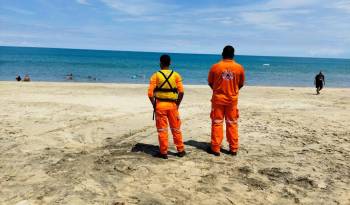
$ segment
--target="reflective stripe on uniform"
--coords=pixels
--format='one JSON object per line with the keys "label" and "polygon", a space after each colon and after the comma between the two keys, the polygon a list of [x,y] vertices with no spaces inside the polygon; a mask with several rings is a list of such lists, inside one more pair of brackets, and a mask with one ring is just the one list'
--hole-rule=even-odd
{"label": "reflective stripe on uniform", "polygon": [[231,124],[237,124],[237,120],[227,120],[226,118],[226,123]]}
{"label": "reflective stripe on uniform", "polygon": [[215,120],[214,118],[213,123],[218,124],[223,123],[223,120]]}
{"label": "reflective stripe on uniform", "polygon": [[168,131],[168,129],[166,128],[160,128],[156,130],[159,132]]}

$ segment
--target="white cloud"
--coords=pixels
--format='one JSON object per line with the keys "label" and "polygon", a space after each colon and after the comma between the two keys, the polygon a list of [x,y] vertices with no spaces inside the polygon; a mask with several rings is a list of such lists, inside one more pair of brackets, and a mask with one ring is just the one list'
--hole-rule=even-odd
{"label": "white cloud", "polygon": [[158,20],[163,21],[187,24],[193,24],[197,23],[202,24],[204,22],[216,24],[220,24],[224,26],[250,25],[255,27],[269,29],[284,29],[292,27],[296,24],[288,15],[293,15],[298,16],[310,14],[310,11],[307,6],[314,4],[318,0],[271,0],[248,5],[238,6],[212,7],[194,8],[188,9],[181,7],[181,3],[176,4],[178,5],[167,4],[163,1],[157,0],[99,0],[109,7],[117,11],[120,16],[114,17],[114,20],[119,22],[128,21],[150,22]]}
{"label": "white cloud", "polygon": [[[0,32],[0,41],[5,42],[42,42],[52,46],[57,45],[68,45],[74,47],[89,46],[93,48],[106,48],[123,50],[148,50],[163,49],[175,52],[216,52],[218,47],[230,43],[234,44],[241,53],[258,55],[319,56],[349,56],[350,36],[350,8],[350,0],[335,0],[331,1],[319,0],[265,0],[239,4],[207,4],[205,0],[202,5],[185,4],[181,1],[169,0],[74,0],[73,3],[96,5],[94,9],[88,10],[81,7],[73,9],[82,9],[78,12],[95,12],[78,22],[84,22],[83,26],[79,25],[74,21],[69,21],[65,18],[57,20],[63,20],[66,29],[48,20],[43,21],[35,16],[31,16],[26,23],[26,18],[17,18],[21,15],[34,13],[30,11],[14,9],[9,12],[1,12],[0,17],[0,28],[6,28],[6,32]],[[57,10],[52,6],[52,13],[60,11],[65,8]],[[51,5],[63,6],[52,0]],[[34,26],[39,23],[44,26]],[[41,10],[32,10],[38,13]],[[60,19],[60,15],[54,15]],[[14,30],[18,33],[10,33]]]}
{"label": "white cloud", "polygon": [[261,8],[274,9],[290,9],[301,8],[313,5],[313,4],[320,3],[320,0],[271,0],[266,3],[263,4]]}
{"label": "white cloud", "polygon": [[193,8],[190,10],[180,10],[174,11],[177,17],[176,21],[183,21],[185,20],[194,23],[200,18],[201,23],[203,22],[212,23],[215,27],[218,23],[226,27],[233,26],[235,27],[240,26],[249,26],[253,28],[266,29],[266,30],[273,29],[273,30],[280,29],[286,29],[295,26],[300,22],[294,17],[299,17],[306,16],[313,12],[313,4],[315,4],[316,0],[271,0],[267,1],[262,1],[247,5],[234,6],[232,5],[226,5],[223,7],[215,7]]}
{"label": "white cloud", "polygon": [[35,13],[35,12],[28,10],[19,8],[11,7],[3,7],[3,9],[13,12],[18,13],[16,14],[27,15],[34,15]]}
{"label": "white cloud", "polygon": [[332,7],[339,10],[349,13],[350,13],[350,1],[348,0],[340,0],[342,1],[334,2],[334,3]]}
{"label": "white cloud", "polygon": [[146,0],[101,0],[102,2],[111,8],[120,12],[134,16],[140,16],[154,13],[158,12],[163,13],[161,12],[167,9],[167,5],[166,5],[160,1],[152,0],[144,1]]}
{"label": "white cloud", "polygon": [[147,22],[153,22],[159,20],[159,18],[155,16],[142,16],[142,18],[141,18],[137,16],[119,16],[112,19],[116,22],[140,22],[138,21]]}
{"label": "white cloud", "polygon": [[88,5],[90,3],[86,0],[76,0],[77,3],[85,5]]}
{"label": "white cloud", "polygon": [[345,50],[341,49],[342,48],[326,47],[317,47],[310,50],[309,49],[308,54],[311,56],[317,57],[320,56],[329,57],[333,57],[340,56],[345,53]]}
{"label": "white cloud", "polygon": [[297,21],[295,17],[305,16],[311,13],[313,6],[321,0],[270,0],[266,2],[259,2],[255,4],[244,6],[240,8],[236,8],[237,12],[241,18],[244,23],[255,26],[260,28],[271,29],[284,29],[296,26],[301,22]]}
{"label": "white cloud", "polygon": [[278,13],[274,12],[245,12],[240,14],[241,17],[243,21],[247,24],[252,24],[260,28],[270,29],[274,29],[287,28],[293,26],[294,24],[285,19],[282,18]]}

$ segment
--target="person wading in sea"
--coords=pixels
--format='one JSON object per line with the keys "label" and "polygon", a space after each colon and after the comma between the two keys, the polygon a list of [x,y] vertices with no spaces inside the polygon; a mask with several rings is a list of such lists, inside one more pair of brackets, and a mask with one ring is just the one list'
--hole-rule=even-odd
{"label": "person wading in sea", "polygon": [[211,130],[211,145],[208,149],[208,153],[218,156],[220,155],[220,150],[223,137],[223,122],[225,117],[226,125],[226,136],[229,144],[230,154],[236,155],[239,147],[238,136],[238,126],[237,122],[239,117],[238,107],[237,109],[239,90],[243,87],[245,78],[243,66],[235,62],[234,57],[234,48],[231,46],[227,46],[223,49],[222,56],[222,60],[216,64],[213,65],[209,72],[208,79],[208,83],[213,92],[211,101],[212,103],[212,108],[210,116],[212,121]]}
{"label": "person wading in sea", "polygon": [[323,88],[324,85],[325,87],[325,78],[321,70],[318,75],[317,73],[316,77],[315,75],[314,85],[316,86],[316,91],[318,96],[320,94],[320,90],[324,89]]}
{"label": "person wading in sea", "polygon": [[167,157],[168,150],[168,120],[173,137],[174,143],[178,151],[177,156],[182,157],[186,154],[182,137],[181,127],[181,122],[178,110],[179,107],[184,95],[184,90],[180,74],[174,71],[169,69],[170,64],[171,60],[169,55],[162,55],[160,58],[160,66],[161,70],[153,74],[150,81],[148,92],[148,96],[153,106],[156,118],[156,125],[158,133],[159,146],[160,148],[159,153],[155,156],[165,159],[169,158]]}

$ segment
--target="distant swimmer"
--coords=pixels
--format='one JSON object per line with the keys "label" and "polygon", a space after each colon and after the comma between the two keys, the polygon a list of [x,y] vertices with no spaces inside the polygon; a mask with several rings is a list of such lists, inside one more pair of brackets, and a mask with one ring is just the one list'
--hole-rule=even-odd
{"label": "distant swimmer", "polygon": [[156,124],[158,134],[159,146],[159,152],[156,156],[164,159],[168,159],[168,122],[169,122],[171,131],[173,136],[174,143],[178,151],[177,156],[182,158],[186,154],[182,136],[181,127],[181,122],[178,110],[184,95],[184,90],[180,74],[168,68],[170,67],[171,60],[169,55],[162,55],[160,58],[160,68],[162,69],[154,73],[151,77],[148,92],[148,96],[153,106],[155,114]]}
{"label": "distant swimmer", "polygon": [[316,86],[316,91],[318,96],[320,94],[320,90],[324,89],[323,88],[324,85],[325,87],[325,78],[321,70],[318,75],[317,73],[316,77],[315,75],[314,85]]}
{"label": "distant swimmer", "polygon": [[234,48],[231,46],[227,46],[223,49],[222,56],[222,60],[219,62],[213,65],[208,74],[208,83],[212,91],[212,95],[211,102],[212,104],[210,117],[212,122],[211,125],[211,145],[208,149],[208,153],[212,154],[219,157],[223,138],[223,127],[224,119],[226,122],[226,137],[229,144],[229,153],[234,156],[236,155],[239,147],[238,124],[239,113],[238,110],[238,104],[239,90],[243,87],[245,79],[244,68],[234,60]]}
{"label": "distant swimmer", "polygon": [[27,74],[26,74],[23,79],[24,82],[30,82],[31,80],[29,75]]}
{"label": "distant swimmer", "polygon": [[16,81],[18,81],[18,82],[22,80],[20,75],[17,75],[16,77]]}
{"label": "distant swimmer", "polygon": [[88,76],[87,78],[90,80],[96,81],[98,79],[96,77]]}
{"label": "distant swimmer", "polygon": [[66,80],[73,80],[73,74],[71,73],[67,75],[66,76]]}
{"label": "distant swimmer", "polygon": [[143,74],[144,75],[137,74],[136,75],[132,75],[131,78],[132,79],[141,79],[145,80],[145,75]]}

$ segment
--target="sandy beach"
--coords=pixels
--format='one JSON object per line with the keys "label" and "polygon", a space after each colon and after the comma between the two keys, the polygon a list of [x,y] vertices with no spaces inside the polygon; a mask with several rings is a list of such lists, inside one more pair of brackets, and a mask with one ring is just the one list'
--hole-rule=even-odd
{"label": "sandy beach", "polygon": [[[30,83],[0,82],[0,204],[32,205],[37,204],[108,204],[112,205],[131,204],[257,204],[350,204],[350,89],[325,88],[317,97],[313,88],[246,87],[242,89],[239,103],[240,113],[239,128],[241,149],[236,157],[224,153],[218,158],[204,152],[210,139],[210,102],[211,90],[206,86],[185,86],[185,98],[180,110],[183,122],[182,129],[188,155],[183,158],[174,157],[175,150],[170,136],[171,153],[168,160],[151,157],[158,149],[157,133],[152,118],[152,108],[146,95],[147,85],[70,83]],[[226,140],[222,148],[227,150]]]}

